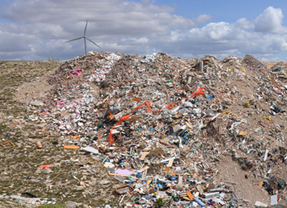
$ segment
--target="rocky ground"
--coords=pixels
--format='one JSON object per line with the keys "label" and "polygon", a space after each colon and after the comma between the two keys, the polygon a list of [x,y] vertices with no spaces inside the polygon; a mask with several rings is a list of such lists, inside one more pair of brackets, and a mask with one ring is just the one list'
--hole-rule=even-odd
{"label": "rocky ground", "polygon": [[[106,170],[115,166],[105,163],[105,158],[112,159],[117,168],[116,153],[124,154],[133,148],[136,156],[141,157],[143,152],[149,152],[149,161],[155,161],[173,156],[167,146],[172,149],[179,149],[180,154],[179,158],[190,170],[179,175],[193,175],[196,180],[212,179],[209,185],[217,187],[221,184],[229,184],[229,189],[235,193],[233,186],[236,190],[236,200],[242,207],[247,206],[251,207],[258,201],[270,205],[270,196],[277,194],[281,199],[280,204],[284,205],[287,172],[285,158],[286,113],[285,86],[286,80],[285,73],[286,63],[262,63],[250,56],[245,59],[229,57],[221,61],[210,55],[201,59],[183,59],[171,57],[160,53],[151,57],[118,54],[112,57],[110,53],[97,53],[79,58],[65,62],[52,61],[0,61],[0,159],[1,163],[0,196],[0,207],[20,207],[18,200],[11,200],[10,196],[17,195],[27,198],[36,197],[49,203],[65,203],[92,207],[110,205],[120,206],[120,196],[113,194],[116,189],[126,184]],[[125,124],[114,137],[115,141],[111,150],[106,140],[109,136],[110,130],[119,119],[115,115],[132,115],[132,109],[147,100],[151,101],[153,111],[171,103],[181,107],[180,101],[192,94],[199,87],[205,87],[205,96],[199,95],[189,101],[194,105],[191,109],[200,109],[200,115],[186,107],[172,115],[167,110],[159,114],[158,122],[151,121],[153,114],[138,110],[130,123]],[[193,136],[187,137],[193,141],[185,143],[182,147],[168,135],[169,127],[188,125],[187,131]],[[94,154],[78,149],[64,148],[66,144],[81,147],[92,143],[100,154]],[[166,168],[166,164],[159,167],[151,162],[147,174],[152,176],[161,175]],[[197,170],[195,162],[205,164],[210,167],[207,172]],[[137,195],[134,191],[123,200],[127,203],[134,202]],[[78,111],[63,107],[74,102],[81,106]],[[185,193],[188,187],[170,187],[175,190]],[[140,130],[148,132],[153,127],[158,133],[139,133]],[[35,206],[28,203],[21,203],[22,208]],[[124,142],[125,139],[135,144],[140,143],[137,147]],[[174,167],[178,166],[183,168],[182,163],[174,162]],[[125,164],[127,169],[141,169]],[[183,109],[194,116],[188,118]],[[214,110],[209,116],[202,116],[209,113],[208,109]],[[74,124],[77,114],[82,117]],[[236,121],[238,125],[233,129],[229,130]],[[278,183],[283,180],[283,186],[278,188]],[[202,121],[204,127],[195,126]],[[160,144],[153,138],[162,139]],[[216,115],[213,123],[209,119]],[[265,185],[259,188],[261,180]],[[52,165],[44,169],[43,165]],[[82,104],[84,97],[87,104]],[[153,194],[150,187],[148,191]],[[142,127],[141,122],[147,127]],[[196,172],[199,177],[194,176]]]}

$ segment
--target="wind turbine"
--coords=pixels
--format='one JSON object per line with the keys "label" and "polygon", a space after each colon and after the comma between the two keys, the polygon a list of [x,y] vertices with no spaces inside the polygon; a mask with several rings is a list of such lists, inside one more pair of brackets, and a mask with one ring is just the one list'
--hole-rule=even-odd
{"label": "wind turbine", "polygon": [[87,54],[87,51],[86,40],[90,41],[92,43],[98,47],[101,48],[101,47],[87,37],[86,36],[87,27],[88,23],[88,21],[87,19],[84,31],[84,35],[80,37],[67,41],[68,42],[69,42],[81,39],[83,38],[84,40],[85,54]]}

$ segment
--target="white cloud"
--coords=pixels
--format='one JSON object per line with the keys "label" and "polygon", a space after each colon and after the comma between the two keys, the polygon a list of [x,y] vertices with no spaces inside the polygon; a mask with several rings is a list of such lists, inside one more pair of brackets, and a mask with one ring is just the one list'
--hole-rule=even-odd
{"label": "white cloud", "polygon": [[286,33],[286,28],[282,26],[282,21],[284,16],[282,10],[279,8],[268,7],[267,9],[256,18],[254,22],[255,30],[257,32],[263,32],[282,33]]}
{"label": "white cloud", "polygon": [[[270,57],[270,59],[275,60],[275,57],[265,54],[279,54],[287,51],[287,34],[285,33],[286,29],[282,24],[283,15],[281,9],[276,9],[269,7],[254,20],[250,21],[245,18],[241,18],[234,23],[220,22],[213,22],[206,25],[201,28],[193,28],[183,33],[182,31],[172,31],[168,37],[162,38],[170,43],[157,43],[158,47],[161,47],[161,50],[174,55],[178,53],[189,54],[197,54],[197,56],[203,56],[207,54],[213,54],[220,58],[224,58],[228,54],[242,57],[246,54],[252,54],[259,58],[263,58]],[[267,24],[266,28],[270,29],[264,31],[262,25],[259,31],[259,26],[261,25],[261,21],[265,20],[267,17],[270,21],[265,24]]]}
{"label": "white cloud", "polygon": [[246,54],[252,54],[259,58],[274,59],[274,55],[287,51],[287,41],[286,29],[282,24],[284,16],[280,8],[269,7],[253,20],[249,20],[243,17],[234,22],[212,22],[205,24],[213,18],[206,13],[193,18],[188,18],[174,14],[175,9],[168,6],[156,6],[153,1],[145,0],[139,3],[123,0],[84,0],[80,1],[72,0],[15,0],[13,4],[0,11],[0,58],[5,59],[45,59],[51,57],[63,59],[68,59],[78,55],[82,55],[84,51],[82,40],[66,43],[66,41],[83,35],[86,20],[89,20],[87,36],[101,46],[102,50],[87,42],[88,50],[118,51],[122,53],[140,54],[144,55],[149,53],[162,51],[176,56],[187,57],[201,57],[207,54],[212,54],[222,58],[228,55],[244,56]]}
{"label": "white cloud", "polygon": [[249,21],[245,18],[240,18],[235,24],[236,27],[246,30],[249,30],[254,29],[254,24]]}
{"label": "white cloud", "polygon": [[[65,49],[68,44],[74,52],[72,56],[81,55],[83,45],[76,42],[68,43],[64,41],[82,36],[86,20],[89,20],[87,36],[103,47],[103,50],[108,50],[133,53],[135,51],[140,52],[137,48],[145,48],[141,53],[153,50],[153,46],[143,47],[141,45],[148,44],[150,38],[157,39],[168,34],[172,30],[185,30],[203,24],[212,17],[208,15],[201,15],[192,19],[187,18],[173,14],[174,8],[167,6],[155,6],[152,1],[146,1],[139,3],[121,0],[100,0],[96,1],[92,0],[84,0],[80,1],[72,0],[17,0],[12,4],[0,11],[0,19],[9,20],[1,23],[0,27],[5,28],[5,34],[6,38],[17,36],[18,41],[30,48],[25,48],[26,53],[35,54],[35,58],[47,58],[43,56],[49,53],[42,53],[43,50],[51,50],[50,52],[54,52],[50,46],[52,43],[57,44],[59,51],[63,47],[62,56],[58,51],[55,55],[66,58]],[[10,50],[19,51],[20,47],[10,44]],[[98,50],[92,45],[88,45],[88,50]],[[0,36],[0,44],[4,41],[5,37]],[[30,37],[28,42],[26,37]],[[20,60],[24,56],[19,56]],[[41,48],[41,52],[37,50]]]}

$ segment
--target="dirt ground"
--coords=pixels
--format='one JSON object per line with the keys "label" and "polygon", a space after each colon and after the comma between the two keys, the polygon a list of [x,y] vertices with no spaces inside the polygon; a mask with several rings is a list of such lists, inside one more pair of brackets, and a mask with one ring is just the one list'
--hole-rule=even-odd
{"label": "dirt ground", "polygon": [[218,183],[219,182],[230,182],[235,184],[237,197],[246,201],[250,202],[250,204],[255,204],[256,200],[264,203],[269,205],[269,194],[263,189],[258,188],[260,180],[259,178],[255,178],[253,174],[247,171],[242,170],[238,163],[232,160],[230,156],[226,156],[224,157],[223,157],[220,164],[218,168],[220,173],[217,178]]}
{"label": "dirt ground", "polygon": [[48,77],[53,73],[56,68],[46,73],[42,76],[40,77],[36,77],[32,82],[28,83],[24,83],[16,90],[15,97],[16,100],[23,103],[29,103],[29,101],[43,99],[47,94],[52,87],[48,82]]}

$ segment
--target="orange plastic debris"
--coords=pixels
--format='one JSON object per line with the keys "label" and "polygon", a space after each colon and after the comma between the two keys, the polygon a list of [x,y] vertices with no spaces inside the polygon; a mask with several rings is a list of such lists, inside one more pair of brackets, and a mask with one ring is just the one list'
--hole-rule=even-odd
{"label": "orange plastic debris", "polygon": [[171,176],[175,176],[175,174],[176,173],[172,172],[168,175]]}
{"label": "orange plastic debris", "polygon": [[[115,127],[115,126],[119,125],[125,120],[129,119],[131,116],[131,115],[128,115],[124,116],[112,127],[110,131],[109,138],[106,140],[109,141],[109,144],[113,144],[114,142],[112,134],[112,132]],[[147,106],[148,110],[148,112],[152,112],[159,113],[161,110],[152,111],[150,107],[150,103],[149,101],[145,101],[144,103],[136,107],[132,110],[132,115],[134,114],[134,111],[138,109],[144,107],[142,106]],[[167,109],[171,109],[176,105],[170,104],[166,106],[162,109],[169,108]],[[139,101],[141,99],[139,98],[134,98],[131,100],[135,101]]]}
{"label": "orange plastic debris", "polygon": [[135,97],[131,99],[133,100],[131,101],[141,102],[142,100],[142,99]]}
{"label": "orange plastic debris", "polygon": [[183,113],[181,112],[174,117],[177,118]]}
{"label": "orange plastic debris", "polygon": [[77,145],[64,145],[64,149],[79,149],[79,146]]}
{"label": "orange plastic debris", "polygon": [[198,95],[204,95],[204,90],[205,92],[204,88],[200,88],[196,91],[193,91],[191,97],[194,97]]}
{"label": "orange plastic debris", "polygon": [[112,119],[114,115],[110,112],[108,118]]}
{"label": "orange plastic debris", "polygon": [[79,139],[79,137],[80,136],[76,135],[71,138],[75,139]]}
{"label": "orange plastic debris", "polygon": [[109,141],[109,144],[113,144],[114,142],[112,134],[112,130],[118,125],[119,125],[125,120],[129,119],[131,116],[129,115],[125,115],[127,116],[124,116],[112,127],[110,131],[109,138],[106,140]]}
{"label": "orange plastic debris", "polygon": [[175,105],[171,104],[168,105],[163,108],[163,109],[167,108],[171,110],[173,108],[174,108]]}
{"label": "orange plastic debris", "polygon": [[47,168],[51,168],[51,165],[42,165],[41,168],[42,170]]}
{"label": "orange plastic debris", "polygon": [[263,185],[264,182],[262,181],[260,181],[258,188],[260,188],[261,189]]}
{"label": "orange plastic debris", "polygon": [[242,136],[246,136],[247,134],[247,132],[238,132],[240,133],[238,135]]}
{"label": "orange plastic debris", "polygon": [[161,110],[153,111],[151,110],[150,106],[150,102],[149,101],[145,101],[144,103],[136,107],[132,110],[132,116],[134,112],[134,111],[140,108],[141,108],[146,105],[148,109],[148,112],[154,112],[159,113],[160,111]]}

